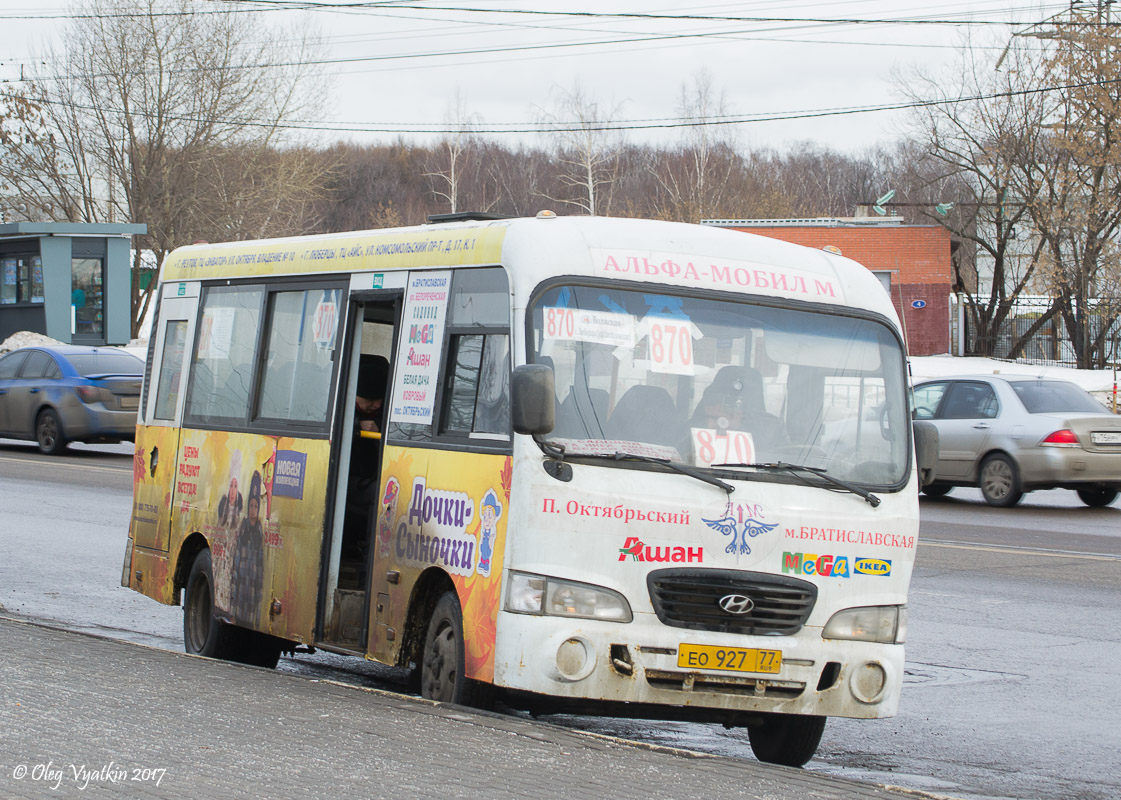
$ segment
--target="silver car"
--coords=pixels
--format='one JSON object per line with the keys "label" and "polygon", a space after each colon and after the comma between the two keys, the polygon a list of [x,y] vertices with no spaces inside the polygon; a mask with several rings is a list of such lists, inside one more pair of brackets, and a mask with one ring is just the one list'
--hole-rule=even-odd
{"label": "silver car", "polygon": [[1060,487],[1075,490],[1083,502],[1095,508],[1113,503],[1121,489],[1121,417],[1114,415],[1077,385],[1059,380],[1002,375],[998,376],[961,376],[923,381],[914,387],[914,419],[931,421],[939,432],[939,453],[934,481],[922,489],[928,496],[942,496],[955,486],[979,486],[987,503],[998,506],[1014,506],[1027,491]]}

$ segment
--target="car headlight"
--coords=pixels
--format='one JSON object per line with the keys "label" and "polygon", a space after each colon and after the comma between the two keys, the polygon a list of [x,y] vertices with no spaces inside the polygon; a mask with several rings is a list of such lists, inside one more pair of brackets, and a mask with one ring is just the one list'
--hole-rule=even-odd
{"label": "car headlight", "polygon": [[901,644],[905,642],[906,634],[906,606],[873,606],[851,608],[835,613],[822,630],[822,638],[876,642],[891,644]]}
{"label": "car headlight", "polygon": [[511,571],[509,577],[505,608],[508,612],[542,615],[571,617],[626,622],[630,622],[633,617],[628,603],[622,595],[607,588],[545,576]]}

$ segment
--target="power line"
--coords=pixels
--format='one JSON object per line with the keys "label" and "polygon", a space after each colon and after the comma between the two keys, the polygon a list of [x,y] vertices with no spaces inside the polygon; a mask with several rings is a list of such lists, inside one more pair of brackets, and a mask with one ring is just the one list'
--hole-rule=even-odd
{"label": "power line", "polygon": [[[604,20],[629,20],[663,22],[725,22],[781,24],[945,26],[992,26],[1031,27],[1040,23],[1001,19],[979,19],[973,11],[962,12],[958,18],[890,17],[836,17],[762,16],[639,13],[635,12],[590,12],[418,5],[413,2],[376,2],[330,3],[307,0],[224,0],[223,6],[252,6],[244,9],[218,8],[208,11],[167,11],[88,13],[60,12],[46,12],[22,14],[0,14],[0,20],[76,20],[153,18],[190,16],[196,14],[257,13],[283,11],[321,11],[338,12],[371,11],[431,11],[513,16],[553,17]],[[1121,22],[1089,21],[1085,25],[1117,27]]]}
{"label": "power line", "polygon": [[[366,63],[391,62],[427,58],[447,58],[508,53],[635,44],[647,42],[666,42],[696,39],[730,38],[740,40],[784,41],[768,37],[754,36],[757,32],[751,29],[726,31],[683,32],[641,35],[630,35],[617,38],[562,42],[555,42],[483,47],[415,53],[342,57],[234,65],[229,68],[239,69],[276,68],[302,66],[324,66]],[[62,80],[72,76],[47,76],[39,80]],[[208,69],[203,67],[171,72],[193,72]],[[271,0],[238,0],[244,3],[255,3],[267,2]],[[389,7],[379,3],[378,8]]]}
{"label": "power line", "polygon": [[[219,125],[322,132],[353,133],[373,133],[434,135],[447,134],[497,135],[518,134],[545,134],[584,131],[607,132],[642,130],[659,130],[788,121],[945,106],[1003,98],[1019,97],[1121,84],[1121,78],[959,97],[864,106],[749,115],[726,115],[693,119],[669,119],[665,122],[632,120],[581,125],[573,123],[552,124],[542,123],[531,127],[473,128],[468,129],[423,127],[324,124],[305,122],[279,123],[231,119],[214,121]],[[122,109],[110,109],[54,100],[36,101],[83,111],[96,111],[124,116]],[[179,121],[200,122],[200,117],[162,114],[163,118]],[[22,99],[17,95],[0,91],[0,99]]]}
{"label": "power line", "polygon": [[[622,19],[646,21],[675,22],[685,21],[754,23],[876,25],[925,25],[954,26],[968,25],[1029,27],[1040,23],[1009,20],[981,20],[971,16],[960,19],[903,17],[899,18],[817,17],[800,17],[638,13],[634,12],[593,12],[464,7],[387,3],[379,2],[329,3],[308,0],[228,0],[233,4],[293,10],[363,10],[406,9],[416,11],[442,11],[505,15],[523,15],[547,17],[564,17],[594,19]],[[1117,26],[1121,23],[1100,23],[1104,25]]]}

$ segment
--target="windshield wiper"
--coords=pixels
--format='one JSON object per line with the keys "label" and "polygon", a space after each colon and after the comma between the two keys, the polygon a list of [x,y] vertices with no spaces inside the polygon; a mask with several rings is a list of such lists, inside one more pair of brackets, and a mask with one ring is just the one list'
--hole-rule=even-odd
{"label": "windshield wiper", "polygon": [[612,459],[618,461],[626,461],[630,460],[667,466],[672,470],[717,487],[730,495],[736,490],[734,486],[720,479],[668,459],[637,455],[617,451],[612,455],[603,454],[589,455],[581,454],[582,457]]}
{"label": "windshield wiper", "polygon": [[769,471],[779,471],[790,472],[809,485],[816,485],[803,477],[799,472],[806,472],[816,475],[834,487],[853,493],[862,498],[873,507],[877,507],[881,503],[881,499],[865,489],[832,476],[823,468],[792,464],[780,461],[771,463],[725,463],[711,465],[715,467],[735,467],[752,468]]}

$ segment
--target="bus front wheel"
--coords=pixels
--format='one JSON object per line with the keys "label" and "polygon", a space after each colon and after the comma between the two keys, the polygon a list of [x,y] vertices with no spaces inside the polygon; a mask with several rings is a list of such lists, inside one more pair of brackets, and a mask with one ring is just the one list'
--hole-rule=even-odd
{"label": "bus front wheel", "polygon": [[234,628],[216,617],[214,602],[214,584],[211,554],[209,550],[202,550],[195,559],[187,580],[184,603],[184,644],[186,653],[225,660],[236,660],[239,653]]}
{"label": "bus front wheel", "polygon": [[420,667],[421,696],[430,700],[485,708],[489,703],[489,686],[467,678],[465,674],[465,655],[462,616],[457,595],[450,591],[443,594],[437,602],[429,620]]}
{"label": "bus front wheel", "polygon": [[748,728],[750,746],[756,757],[763,762],[802,768],[815,754],[825,727],[826,717],[780,714],[767,714],[762,723]]}

